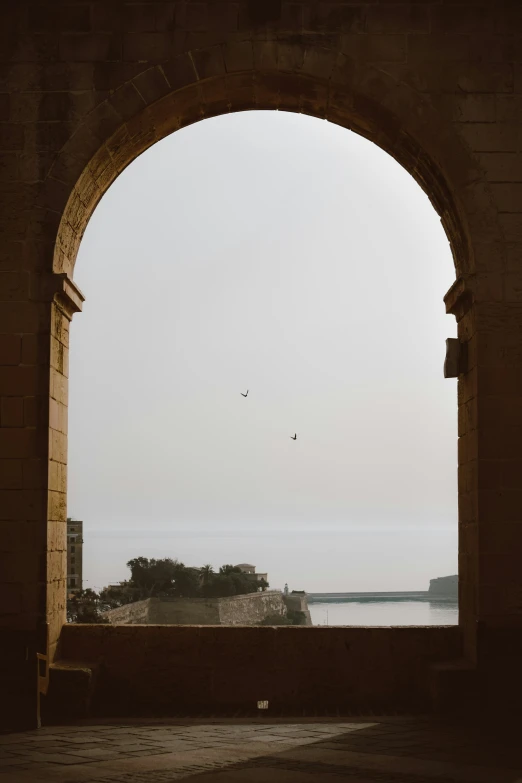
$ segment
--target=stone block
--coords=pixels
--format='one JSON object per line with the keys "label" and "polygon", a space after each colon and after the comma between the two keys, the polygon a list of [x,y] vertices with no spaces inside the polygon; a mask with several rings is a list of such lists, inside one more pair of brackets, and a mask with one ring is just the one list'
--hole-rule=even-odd
{"label": "stone block", "polygon": [[470,147],[475,152],[517,152],[518,148],[520,131],[518,127],[514,125],[503,124],[479,123],[468,123],[460,126],[460,132]]}
{"label": "stone block", "polygon": [[210,29],[209,10],[209,3],[205,2],[192,2],[186,5],[184,20],[184,26],[187,31],[207,31]]}
{"label": "stone block", "polygon": [[284,29],[285,31],[300,32],[305,28],[305,13],[306,15],[306,23],[309,27],[309,17],[312,9],[309,7],[305,7],[303,3],[298,3],[284,2],[281,11],[281,29]]}
{"label": "stone block", "polygon": [[21,360],[21,348],[22,340],[20,334],[0,334],[0,364],[5,365],[18,365]]}
{"label": "stone block", "polygon": [[5,427],[20,427],[24,426],[24,402],[23,397],[2,397],[0,401],[0,426]]}
{"label": "stone block", "polygon": [[520,124],[522,121],[522,95],[497,95],[496,100],[497,109],[496,116],[497,120],[502,123],[507,123]]}
{"label": "stone block", "polygon": [[49,455],[51,460],[66,464],[67,460],[67,439],[64,434],[56,430],[50,430],[50,446]]}
{"label": "stone block", "polygon": [[49,339],[49,335],[28,334],[24,334],[21,340],[21,364],[28,365],[35,365],[39,364],[48,365],[50,353]]}
{"label": "stone block", "polygon": [[23,551],[4,553],[0,552],[0,573],[2,576],[2,581],[6,583],[16,583],[23,584],[31,578],[38,579],[40,575],[40,553],[27,550]]}
{"label": "stone block", "polygon": [[408,37],[408,61],[412,64],[418,62],[447,62],[454,61],[459,62],[466,61],[469,57],[469,37],[464,35],[434,34],[410,34]]}
{"label": "stone block", "polygon": [[352,3],[348,4],[336,2],[321,2],[315,4],[309,11],[307,8],[307,24],[315,29],[328,31],[343,32],[347,32],[359,34],[365,32],[366,28],[366,23],[367,5],[362,3]]}
{"label": "stone block", "polygon": [[[207,3],[208,26],[207,30],[211,31],[218,34],[233,33],[237,31],[238,27],[239,7],[235,2],[214,2]],[[190,26],[192,22],[190,18],[190,4],[187,7],[187,29],[192,30]]]}
{"label": "stone block", "polygon": [[41,491],[24,489],[9,489],[7,490],[0,490],[0,519],[5,520],[38,520],[41,516],[44,510],[42,504],[43,495]]}
{"label": "stone block", "polygon": [[[481,458],[486,459],[499,459],[512,460],[516,459],[519,453],[518,445],[519,439],[522,435],[522,427],[512,427],[500,429],[482,426],[480,431],[478,440],[480,449]],[[503,521],[511,521],[508,518]]]}
{"label": "stone block", "polygon": [[509,271],[503,276],[504,290],[504,299],[509,302],[522,302],[522,272],[518,271]]}
{"label": "stone block", "polygon": [[162,62],[168,60],[172,52],[172,39],[170,33],[154,32],[146,33],[129,33],[124,36],[123,41],[123,58],[125,61],[155,63]]}
{"label": "stone block", "polygon": [[407,3],[389,5],[385,4],[371,5],[367,8],[366,28],[369,33],[391,34],[408,33],[428,33],[430,28],[430,9],[428,5]]}
{"label": "stone block", "polygon": [[91,9],[89,4],[58,5],[54,7],[45,5],[32,4],[29,12],[27,16],[27,26],[29,30],[39,33],[42,32],[52,32],[58,30],[70,32],[88,32],[91,27]]}
{"label": "stone block", "polygon": [[435,33],[452,34],[450,33],[468,34],[487,33],[495,30],[498,17],[498,9],[494,6],[471,4],[459,4],[453,2],[442,6],[432,5],[430,9],[431,25],[431,30]]}
{"label": "stone block", "polygon": [[522,182],[512,182],[510,183],[497,183],[491,184],[491,189],[499,212],[522,213]]}
{"label": "stone block", "polygon": [[15,584],[3,583],[0,592],[0,615],[17,615],[21,613],[22,609],[22,588],[20,584]]}
{"label": "stone block", "polygon": [[[42,457],[34,459],[28,458],[24,459],[22,464],[23,482],[23,487],[29,489],[42,489],[46,488],[48,480],[48,462],[47,458]],[[25,431],[30,433],[30,430]]]}
{"label": "stone block", "polygon": [[256,40],[252,42],[254,58],[254,67],[259,71],[271,71],[278,68],[278,59],[279,49],[276,41],[261,41]]}
{"label": "stone block", "polygon": [[17,180],[20,178],[24,179],[21,167],[21,157],[17,152],[0,153],[0,176],[4,181],[13,180]]}
{"label": "stone block", "polygon": [[119,60],[121,56],[121,39],[117,34],[96,32],[98,33],[92,33],[78,34],[64,33],[60,36],[59,45],[59,51],[60,59],[66,62],[103,62],[109,60]]}
{"label": "stone block", "polygon": [[49,427],[65,434],[67,433],[67,407],[63,404],[52,398],[49,401]]}
{"label": "stone block", "polygon": [[151,3],[134,3],[123,6],[120,18],[120,22],[124,30],[135,32],[155,31],[155,5]]}
{"label": "stone block", "polygon": [[24,301],[28,299],[29,289],[29,274],[25,271],[16,272],[6,271],[0,271],[0,302],[11,301]]}
{"label": "stone block", "polygon": [[497,96],[480,94],[480,95],[469,94],[464,96],[452,97],[451,102],[452,114],[453,118],[456,122],[489,123],[494,123],[497,119]]}
{"label": "stone block", "polygon": [[0,489],[21,489],[23,484],[22,471],[22,461],[19,459],[0,459]]}
{"label": "stone block", "polygon": [[67,515],[66,500],[66,494],[63,492],[49,490],[48,495],[48,504],[47,508],[48,520],[59,522],[66,522]]}
{"label": "stone block", "polygon": [[68,378],[68,349],[58,340],[54,336],[50,336],[50,343],[51,348],[50,353],[50,359],[51,367],[55,369],[59,373]]}
{"label": "stone block", "polygon": [[485,153],[481,153],[477,156],[481,166],[490,182],[522,182],[522,154],[518,152],[489,152]]}
{"label": "stone block", "polygon": [[222,47],[215,46],[208,49],[202,49],[192,52],[192,58],[195,70],[199,79],[205,79],[217,76],[223,76],[225,73],[225,66]]}
{"label": "stone block", "polygon": [[365,62],[402,62],[406,61],[407,55],[407,39],[405,35],[382,34],[373,34],[365,35],[350,34],[341,36],[341,52],[357,60]]}
{"label": "stone block", "polygon": [[41,415],[41,411],[43,398],[35,397],[25,397],[23,400],[23,426],[30,427],[35,427],[44,424],[45,420]]}
{"label": "stone block", "polygon": [[522,215],[519,213],[505,213],[499,216],[499,223],[502,229],[506,241],[510,243],[522,243]]}
{"label": "stone block", "polygon": [[133,81],[134,85],[146,104],[152,103],[169,93],[171,89],[163,71],[159,66],[154,68],[150,68],[135,77]]}
{"label": "stone block", "polygon": [[51,460],[49,462],[49,489],[65,493],[67,489],[67,465]]}
{"label": "stone block", "polygon": [[[62,582],[64,578],[66,566],[66,550],[54,550],[47,552],[47,581],[55,584],[48,588],[48,600],[51,605],[55,602],[51,599],[57,599],[56,604],[57,608],[63,606],[65,601],[65,596],[62,592]],[[56,520],[61,522],[62,520]]]}
{"label": "stone block", "polygon": [[253,45],[251,41],[243,41],[241,42],[235,42],[227,44],[223,49],[225,66],[227,73],[240,71],[251,70],[254,66],[254,60]]}
{"label": "stone block", "polygon": [[15,151],[22,150],[24,146],[25,135],[24,134],[24,126],[16,123],[0,123],[0,151]]}
{"label": "stone block", "polygon": [[33,366],[17,365],[19,366],[0,366],[0,395],[18,397],[16,396],[34,395],[38,393],[42,384],[42,378],[38,368]]}
{"label": "stone block", "polygon": [[173,90],[177,90],[197,82],[198,78],[191,55],[189,54],[184,54],[174,58],[163,66],[163,70],[170,85]]}
{"label": "stone block", "polygon": [[300,71],[303,67],[306,50],[302,45],[280,43],[278,47],[278,55],[277,59],[278,69],[281,71],[291,72],[296,70]]}
{"label": "stone block", "polygon": [[328,80],[330,77],[334,68],[337,63],[337,53],[329,49],[321,49],[317,48],[312,50],[306,50],[303,65],[301,70],[304,74],[318,78]]}

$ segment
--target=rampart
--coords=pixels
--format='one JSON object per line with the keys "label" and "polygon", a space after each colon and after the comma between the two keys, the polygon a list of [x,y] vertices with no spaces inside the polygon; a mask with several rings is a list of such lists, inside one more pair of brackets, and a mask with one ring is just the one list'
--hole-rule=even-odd
{"label": "rampart", "polygon": [[151,598],[114,609],[107,612],[103,615],[112,625],[131,624],[182,625],[256,625],[271,616],[285,617],[288,611],[280,591],[265,591],[265,592],[214,599],[186,598]]}

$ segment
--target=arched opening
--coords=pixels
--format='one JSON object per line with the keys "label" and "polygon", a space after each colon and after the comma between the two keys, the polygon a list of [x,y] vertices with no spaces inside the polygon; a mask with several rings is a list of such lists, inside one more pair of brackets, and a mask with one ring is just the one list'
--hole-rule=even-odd
{"label": "arched opening", "polygon": [[[134,557],[178,557],[189,565],[256,562],[276,589],[287,583],[311,593],[425,592],[430,579],[456,570],[456,405],[454,385],[442,378],[444,339],[451,329],[442,311],[441,297],[452,282],[451,252],[435,212],[412,178],[385,152],[356,135],[313,118],[262,112],[214,119],[169,137],[142,156],[115,182],[93,217],[80,251],[77,279],[93,311],[73,330],[70,510],[91,520],[91,585],[98,588],[127,578],[125,563]],[[337,615],[320,604],[311,614],[318,623],[366,625],[444,624],[445,620],[429,603],[410,599],[417,614],[375,615]],[[297,452],[283,427],[291,420],[300,431]],[[243,384],[251,390],[246,405],[238,393]],[[92,406],[82,429],[79,412]]]}
{"label": "arched opening", "polygon": [[[477,210],[475,197],[483,191],[482,179],[469,152],[445,117],[415,91],[389,75],[365,64],[361,68],[334,53],[306,51],[306,69],[285,67],[292,46],[284,45],[279,66],[215,77],[210,73],[201,83],[198,75],[163,91],[165,97],[158,99],[157,80],[163,78],[154,67],[140,76],[141,97],[146,79],[152,80],[140,110],[131,100],[124,124],[113,113],[112,97],[85,122],[62,150],[50,174],[66,186],[57,188],[49,179],[48,202],[56,205],[55,214],[61,215],[53,256],[54,279],[61,292],[55,295],[56,309],[61,311],[52,323],[52,337],[65,347],[70,315],[81,306],[71,278],[81,238],[96,204],[121,171],[156,141],[201,119],[248,109],[277,109],[313,115],[355,131],[391,154],[421,185],[441,219],[451,247],[458,283],[447,300],[447,308],[460,316],[459,338],[469,339],[472,313],[465,309],[487,281],[475,276],[475,259],[468,229],[473,231],[473,242],[494,234],[498,227],[486,206]],[[464,648],[472,660],[476,650],[477,589],[476,526],[459,524],[459,628],[393,629],[326,629],[326,648],[320,644],[319,629],[299,629],[306,634],[306,657],[301,654],[304,636],[278,634],[276,628],[252,629],[264,644],[251,646],[251,636],[239,629],[188,630],[183,637],[172,627],[156,633],[157,649],[180,664],[167,688],[146,678],[132,697],[138,704],[152,688],[160,703],[175,689],[181,703],[235,705],[260,699],[257,686],[259,669],[263,669],[268,691],[289,704],[302,704],[299,682],[309,668],[324,671],[324,651],[343,651],[327,680],[320,704],[335,704],[340,666],[346,687],[353,688],[366,700],[371,689],[380,698],[385,692],[400,700],[405,692],[395,674],[399,669],[408,681],[407,692],[428,700],[429,662],[457,659]],[[60,639],[60,655],[70,661],[78,661],[88,652],[93,659],[103,655],[109,677],[136,682],[135,666],[141,658],[129,659],[125,675],[121,669],[123,652],[134,637],[143,646],[151,628],[141,628],[137,634],[96,632],[92,626],[65,625],[65,553],[61,556],[63,580],[47,590],[47,613],[51,658]],[[473,505],[473,490],[466,477],[473,474],[476,452],[472,434],[459,452],[459,514]],[[239,686],[226,691],[209,685],[205,677],[186,679],[184,666],[193,654],[215,683],[231,677]],[[51,368],[51,399],[57,398],[59,413],[66,421],[67,384],[60,366]],[[361,676],[360,670],[344,666],[347,650],[351,659],[364,662],[374,674],[385,654],[389,664],[379,680]],[[56,503],[65,503],[63,457],[57,448],[56,485]],[[459,393],[470,400],[473,414],[474,375],[469,372],[459,375]],[[268,672],[265,665],[266,644],[281,658],[281,670]],[[221,644],[230,645],[226,671],[218,662]],[[243,667],[242,644],[249,649],[248,667]],[[420,682],[416,674],[418,660],[426,661]],[[329,77],[324,75],[324,54],[330,64]],[[63,444],[66,439],[61,433],[56,442]],[[56,437],[51,423],[51,438]]]}

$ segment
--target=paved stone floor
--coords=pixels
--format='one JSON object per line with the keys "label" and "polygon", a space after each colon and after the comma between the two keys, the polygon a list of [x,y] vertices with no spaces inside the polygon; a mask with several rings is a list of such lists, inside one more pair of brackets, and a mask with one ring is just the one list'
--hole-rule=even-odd
{"label": "paved stone floor", "polygon": [[347,781],[360,783],[522,783],[522,746],[518,723],[502,718],[486,723],[449,723],[422,717],[407,718],[313,719],[254,719],[104,722],[48,727],[32,732],[0,735],[0,783],[161,783],[189,779],[195,783],[302,783]]}

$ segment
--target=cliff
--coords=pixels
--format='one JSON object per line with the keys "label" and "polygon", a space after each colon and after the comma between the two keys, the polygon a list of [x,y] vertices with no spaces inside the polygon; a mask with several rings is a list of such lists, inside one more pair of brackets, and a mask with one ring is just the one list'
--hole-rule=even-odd
{"label": "cliff", "polygon": [[452,576],[441,577],[430,580],[429,590],[428,592],[429,596],[444,598],[451,598],[458,599],[458,575],[450,575]]}

